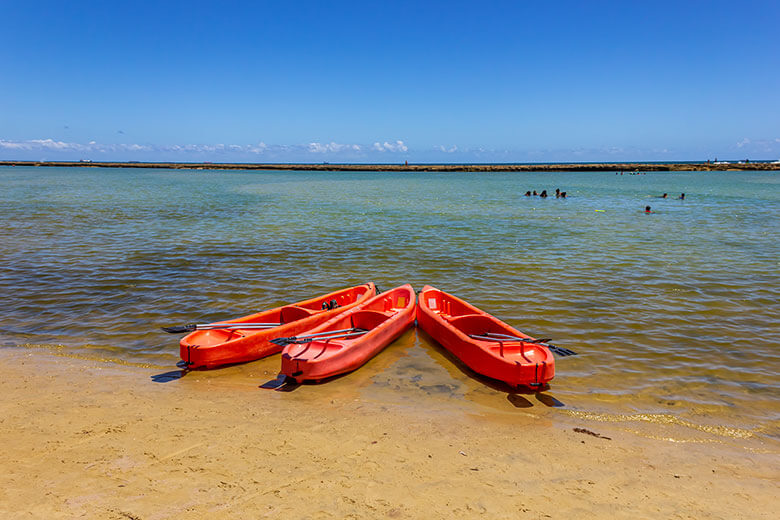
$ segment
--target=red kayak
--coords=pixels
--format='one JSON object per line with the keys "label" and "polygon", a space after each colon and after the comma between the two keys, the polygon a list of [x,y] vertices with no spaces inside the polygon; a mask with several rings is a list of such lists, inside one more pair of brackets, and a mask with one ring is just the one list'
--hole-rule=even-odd
{"label": "red kayak", "polygon": [[276,338],[275,342],[284,345],[281,373],[297,382],[312,380],[318,382],[326,378],[355,370],[383,349],[411,326],[415,318],[415,294],[411,285],[407,284],[375,296],[298,337]]}
{"label": "red kayak", "polygon": [[451,295],[430,286],[425,286],[419,295],[417,322],[421,328],[475,372],[507,383],[515,387],[526,386],[538,387],[545,384],[553,378],[555,361],[547,345],[543,345],[491,315]]}
{"label": "red kayak", "polygon": [[282,347],[268,340],[282,336],[299,334],[323,323],[338,314],[350,309],[374,296],[376,292],[373,282],[333,292],[319,297],[272,309],[239,318],[206,325],[190,325],[194,331],[183,338],[180,342],[180,355],[190,368],[211,368],[221,365],[252,361],[281,351]]}

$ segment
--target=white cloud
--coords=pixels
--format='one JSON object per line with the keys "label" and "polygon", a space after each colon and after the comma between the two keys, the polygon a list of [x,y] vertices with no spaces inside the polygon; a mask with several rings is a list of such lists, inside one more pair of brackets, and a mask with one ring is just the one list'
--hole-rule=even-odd
{"label": "white cloud", "polygon": [[440,145],[438,148],[441,152],[448,153],[454,153],[458,151],[458,149],[457,145],[453,145],[449,147],[445,147],[444,145]]}
{"label": "white cloud", "polygon": [[735,144],[736,148],[745,152],[745,153],[762,154],[773,154],[780,153],[780,147],[777,145],[780,144],[780,138],[756,139],[744,138]]}
{"label": "white cloud", "polygon": [[247,151],[251,153],[261,154],[265,152],[268,147],[264,142],[261,142],[256,145],[250,145],[247,147]]}
{"label": "white cloud", "polygon": [[[216,155],[238,156],[258,155],[262,154],[271,157],[289,156],[296,157],[307,154],[326,154],[347,157],[361,156],[369,146],[352,143],[341,143],[331,142],[327,143],[313,142],[306,144],[285,144],[269,145],[262,141],[256,144],[182,144],[156,145],[129,143],[102,144],[92,140],[87,143],[66,142],[49,139],[35,139],[20,141],[0,139],[0,152],[6,151],[6,155],[14,154],[13,159],[19,158],[21,153],[26,155],[50,153],[66,158],[74,159],[85,158],[93,153],[107,154],[119,157],[134,157],[141,153],[155,154],[159,157],[166,156],[175,160],[175,156]],[[380,146],[382,151],[408,151],[406,146],[401,140],[394,143],[386,142]]]}
{"label": "white cloud", "polygon": [[336,153],[346,151],[360,151],[361,147],[356,144],[341,144],[333,142],[324,144],[316,142],[308,143],[308,152],[313,153]]}
{"label": "white cloud", "polygon": [[6,140],[0,140],[0,149],[13,150],[24,149],[24,145],[23,143],[4,141]]}
{"label": "white cloud", "polygon": [[396,143],[390,143],[386,141],[381,144],[379,142],[375,142],[372,147],[373,150],[381,152],[407,152],[408,148],[401,139],[394,142]]}

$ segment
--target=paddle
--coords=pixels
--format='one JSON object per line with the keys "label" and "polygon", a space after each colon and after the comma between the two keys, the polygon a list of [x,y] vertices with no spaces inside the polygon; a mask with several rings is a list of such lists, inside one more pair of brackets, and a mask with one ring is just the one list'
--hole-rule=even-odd
{"label": "paddle", "polygon": [[518,341],[527,343],[538,344],[546,347],[554,353],[562,357],[574,355],[578,353],[568,349],[546,343],[552,340],[548,338],[536,340],[529,338],[524,338],[513,336],[495,333],[486,332],[484,335],[468,335],[472,338],[499,342],[506,340],[513,341]]}
{"label": "paddle", "polygon": [[162,330],[169,333],[185,333],[200,330],[229,329],[260,329],[258,330],[268,329],[280,326],[282,323],[224,323],[198,324],[193,323],[180,326],[162,327]]}
{"label": "paddle", "polygon": [[364,334],[368,332],[367,330],[356,328],[352,328],[348,329],[345,329],[333,331],[329,331],[303,336],[284,337],[272,339],[269,341],[280,346],[285,346],[289,344],[301,344],[311,342],[317,340],[325,340],[350,337]]}

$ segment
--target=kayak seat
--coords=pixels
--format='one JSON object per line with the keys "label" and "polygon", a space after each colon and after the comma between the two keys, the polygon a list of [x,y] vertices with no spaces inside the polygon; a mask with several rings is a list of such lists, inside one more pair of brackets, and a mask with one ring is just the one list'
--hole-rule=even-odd
{"label": "kayak seat", "polygon": [[192,347],[208,347],[244,337],[248,334],[252,334],[252,331],[233,329],[214,329],[212,330],[200,331],[197,338],[197,345],[192,345]]}
{"label": "kayak seat", "polygon": [[360,310],[351,314],[352,327],[367,330],[371,330],[390,318],[390,317],[396,313],[370,310]]}
{"label": "kayak seat", "polygon": [[[469,336],[474,335],[482,336],[486,333],[495,333],[509,335],[516,335],[517,333],[497,322],[495,318],[491,316],[483,314],[470,314],[451,318],[447,320],[450,325],[456,328],[464,334]],[[510,342],[504,341],[505,345]]]}
{"label": "kayak seat", "polygon": [[476,323],[474,322],[481,324],[484,320],[484,315],[480,314],[469,314],[465,315],[456,315],[458,316],[441,315],[446,320],[453,326],[463,330],[469,329],[468,334],[472,334],[470,325]]}
{"label": "kayak seat", "polygon": [[489,347],[489,350],[495,354],[501,356],[503,351],[503,358],[518,358],[522,361],[528,362],[541,361],[545,360],[545,355],[539,347],[527,344],[523,345],[518,342],[505,342],[502,350],[499,344]]}
{"label": "kayak seat", "polygon": [[316,312],[312,310],[296,306],[286,306],[281,309],[280,316],[280,323],[287,323],[299,320],[306,317],[310,316]]}
{"label": "kayak seat", "polygon": [[423,305],[425,305],[434,312],[444,317],[456,317],[474,315],[473,310],[459,301],[451,300],[443,295],[434,293],[435,294],[423,295],[420,296]]}

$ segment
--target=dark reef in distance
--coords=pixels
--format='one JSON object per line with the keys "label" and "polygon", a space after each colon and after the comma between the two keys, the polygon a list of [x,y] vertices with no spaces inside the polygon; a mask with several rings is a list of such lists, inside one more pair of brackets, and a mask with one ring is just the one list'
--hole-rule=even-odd
{"label": "dark reef in distance", "polygon": [[282,170],[313,171],[356,171],[397,172],[401,171],[420,172],[568,172],[611,171],[628,173],[638,171],[646,172],[659,171],[780,171],[780,162],[688,163],[593,163],[529,164],[346,164],[321,163],[317,164],[278,164],[234,163],[196,163],[150,162],[32,161],[0,161],[0,166],[84,167],[123,168],[149,168],[215,170]]}

